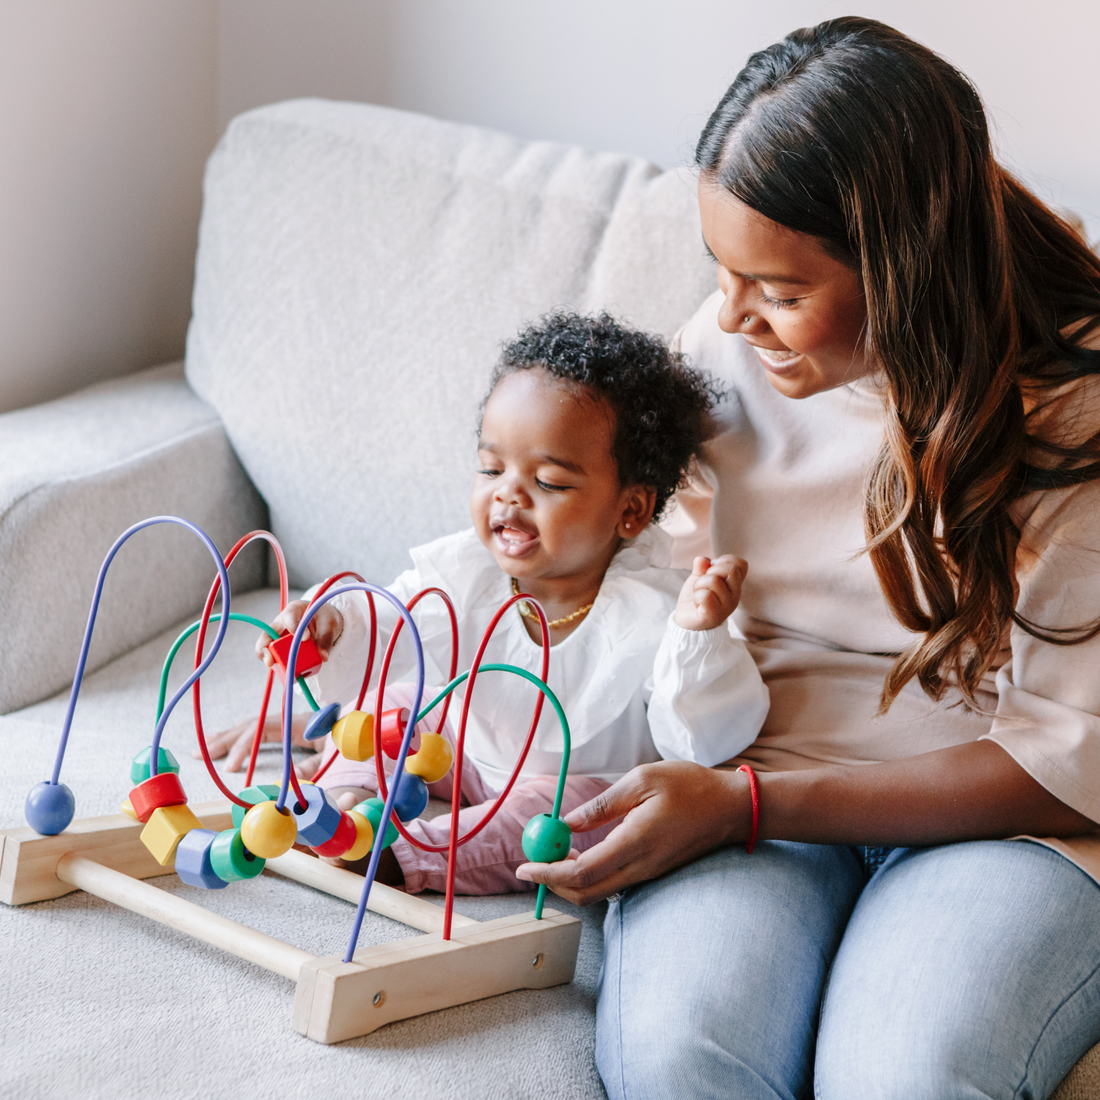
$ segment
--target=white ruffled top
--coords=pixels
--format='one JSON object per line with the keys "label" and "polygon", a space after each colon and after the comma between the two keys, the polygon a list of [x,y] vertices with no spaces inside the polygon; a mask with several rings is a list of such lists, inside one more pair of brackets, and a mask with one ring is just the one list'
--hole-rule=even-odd
{"label": "white ruffled top", "polygon": [[[666,757],[712,765],[733,757],[754,740],[767,711],[768,693],[739,634],[725,626],[702,632],[683,630],[670,620],[686,572],[669,568],[670,537],[652,526],[616,553],[590,612],[571,635],[552,647],[548,682],[565,709],[573,744],[569,772],[614,781],[636,765]],[[403,603],[428,586],[443,588],[454,602],[459,627],[459,673],[468,669],[490,620],[512,593],[510,581],[471,529],[411,550],[413,566],[387,587]],[[530,723],[537,694],[531,683],[506,673],[483,673],[475,683],[466,734],[466,755],[488,785],[498,791],[507,783]],[[369,643],[369,612],[364,594],[354,591],[331,601],[344,617],[344,630],[323,668],[309,683],[320,702],[340,701],[345,711],[354,705],[362,681]],[[449,679],[450,622],[441,599],[426,596],[412,612],[424,645],[426,701]],[[517,608],[502,617],[482,662],[512,664],[539,674],[542,648],[528,636]],[[522,775],[557,774],[564,740],[554,710],[546,705]],[[414,648],[403,630],[387,679],[390,684],[415,680]],[[380,630],[372,689],[397,615],[387,601],[375,598]],[[457,725],[464,686],[456,690],[450,718]],[[375,701],[369,693],[363,708],[372,709]]]}

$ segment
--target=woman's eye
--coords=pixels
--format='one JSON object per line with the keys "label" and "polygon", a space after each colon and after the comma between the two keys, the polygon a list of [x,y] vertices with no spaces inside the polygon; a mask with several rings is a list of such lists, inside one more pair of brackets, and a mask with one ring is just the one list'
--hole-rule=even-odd
{"label": "woman's eye", "polygon": [[569,488],[569,486],[557,485],[545,482],[540,479],[536,479],[536,484],[540,489],[551,492],[562,492]]}
{"label": "woman's eye", "polygon": [[773,298],[761,291],[762,300],[768,305],[779,308],[789,308],[797,304],[798,298],[784,299]]}

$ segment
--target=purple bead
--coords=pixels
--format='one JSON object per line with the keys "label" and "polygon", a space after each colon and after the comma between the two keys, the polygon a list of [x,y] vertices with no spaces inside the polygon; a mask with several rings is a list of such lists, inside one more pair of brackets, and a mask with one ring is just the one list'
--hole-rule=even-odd
{"label": "purple bead", "polygon": [[70,788],[64,784],[55,784],[45,781],[32,788],[25,802],[25,817],[29,825],[41,835],[48,836],[56,835],[64,831],[72,821],[75,811],[75,798]]}

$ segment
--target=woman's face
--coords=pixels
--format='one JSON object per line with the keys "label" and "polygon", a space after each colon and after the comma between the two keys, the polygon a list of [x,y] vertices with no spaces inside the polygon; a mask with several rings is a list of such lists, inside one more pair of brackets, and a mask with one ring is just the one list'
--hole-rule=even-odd
{"label": "woman's face", "polygon": [[781,226],[735,198],[704,175],[699,180],[699,200],[704,240],[718,266],[718,284],[724,296],[718,319],[722,331],[741,335],[755,350],[771,384],[788,398],[804,398],[845,384],[873,371],[862,352],[866,311],[860,274],[827,253],[817,238]]}

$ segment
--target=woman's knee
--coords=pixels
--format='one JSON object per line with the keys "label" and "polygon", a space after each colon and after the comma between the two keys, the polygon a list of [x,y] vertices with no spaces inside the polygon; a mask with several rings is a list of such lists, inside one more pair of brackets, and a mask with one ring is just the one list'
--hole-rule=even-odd
{"label": "woman's knee", "polygon": [[846,850],[815,846],[764,844],[750,858],[740,849],[720,852],[654,883],[632,889],[610,906],[605,927],[605,955],[597,1017],[597,1063],[611,1097],[684,1096],[794,1097],[808,1082],[821,983],[862,881],[857,863]]}

